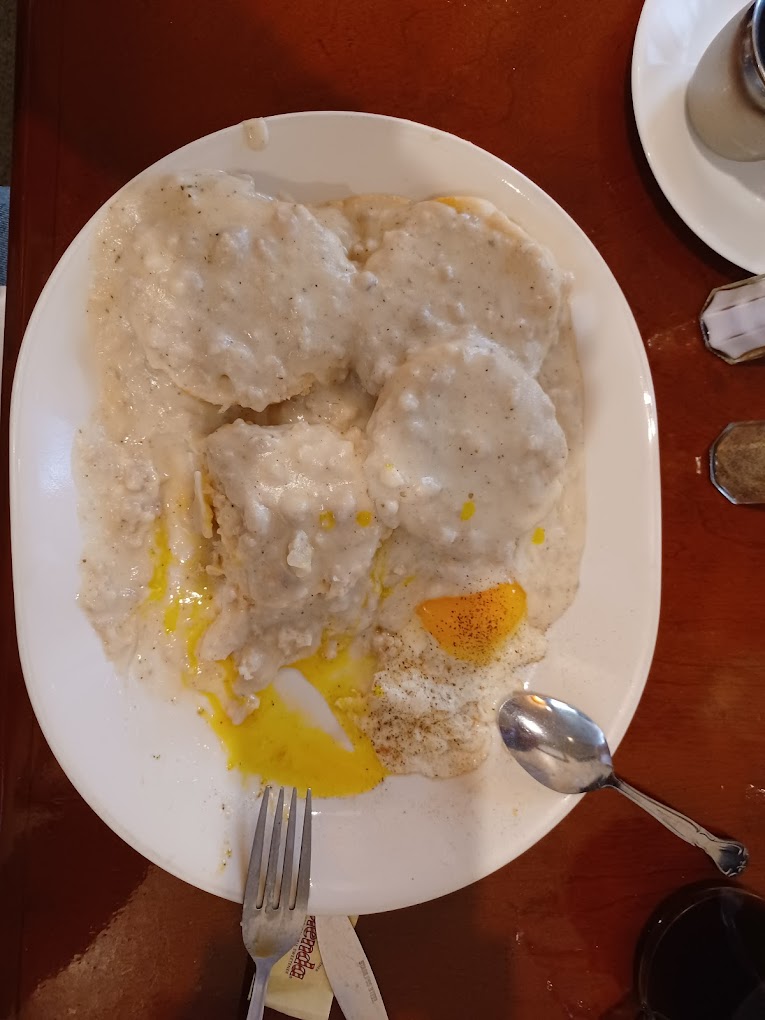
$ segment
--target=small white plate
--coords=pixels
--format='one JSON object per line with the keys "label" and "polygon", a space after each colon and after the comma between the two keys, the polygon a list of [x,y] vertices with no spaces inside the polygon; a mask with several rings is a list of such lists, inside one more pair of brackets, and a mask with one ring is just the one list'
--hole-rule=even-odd
{"label": "small white plate", "polygon": [[[580,589],[572,607],[551,631],[549,654],[532,675],[536,688],[571,700],[599,720],[616,748],[637,706],[651,661],[658,619],[660,580],[660,516],[657,432],[653,390],[642,342],[625,299],[607,267],[585,234],[545,193],[502,161],[454,136],[409,122],[363,114],[311,113],[269,118],[270,143],[260,152],[247,147],[241,125],[201,139],[162,160],[146,173],[196,168],[250,170],[263,190],[311,202],[374,190],[419,198],[437,194],[472,194],[491,200],[547,246],[572,278],[572,300],[585,385],[586,412],[587,530]],[[198,701],[189,691],[173,704],[154,690],[120,680],[76,601],[82,543],[71,464],[72,437],[89,415],[95,392],[86,367],[86,302],[89,280],[89,254],[102,214],[98,212],[73,242],[48,281],[28,326],[14,381],[11,455],[13,560],[18,636],[25,677],[38,720],[59,762],[84,798],[119,835],[156,864],[203,889],[239,901],[258,801],[237,773],[226,770],[226,757],[209,725],[195,713]],[[504,865],[543,837],[577,803],[537,786],[506,754],[497,736],[489,760],[475,773],[447,782],[397,776],[361,797],[316,802],[311,906],[315,913],[358,914],[401,907],[456,890]]]}
{"label": "small white plate", "polygon": [[633,49],[632,76],[633,104],[639,135],[651,168],[666,197],[686,224],[711,248],[730,261],[756,274],[765,272],[765,161],[739,163],[719,157],[698,140],[685,115],[685,90],[702,54],[723,26],[737,13],[750,5],[739,0],[645,0]]}

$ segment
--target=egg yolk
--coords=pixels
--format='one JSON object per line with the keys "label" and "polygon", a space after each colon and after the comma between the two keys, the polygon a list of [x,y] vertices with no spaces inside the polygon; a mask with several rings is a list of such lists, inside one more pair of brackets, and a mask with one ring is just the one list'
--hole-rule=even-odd
{"label": "egg yolk", "polygon": [[234,688],[238,675],[233,659],[204,663],[197,654],[202,638],[215,617],[213,599],[202,564],[202,539],[182,558],[173,554],[166,524],[157,525],[151,554],[154,568],[148,587],[147,608],[158,613],[161,627],[185,650],[184,683],[204,692],[210,707],[201,710],[221,741],[228,755],[228,767],[273,783],[296,787],[303,792],[310,786],[315,797],[348,796],[365,792],[378,785],[387,774],[369,740],[353,719],[352,708],[359,707],[371,684],[377,666],[373,656],[351,654],[349,642],[342,644],[333,659],[324,650],[293,664],[324,698],[346,736],[348,745],[344,746],[302,712],[286,702],[273,684],[260,693],[260,705],[239,724],[233,722],[224,708],[223,695],[230,701],[241,701]]}
{"label": "egg yolk", "polygon": [[341,700],[362,698],[371,687],[377,664],[375,657],[371,654],[361,655],[352,654],[349,641],[343,641],[334,657],[329,658],[325,649],[321,649],[310,656],[292,663],[291,667],[298,670],[323,696],[334,711],[342,711]]}
{"label": "egg yolk", "polygon": [[351,744],[351,749],[344,748],[329,734],[309,721],[303,713],[288,706],[272,685],[260,693],[260,706],[239,725],[232,722],[215,695],[207,695],[212,709],[208,714],[211,724],[229,753],[228,766],[278,784],[297,787],[303,794],[309,785],[314,795],[320,797],[342,797],[366,792],[380,783],[386,774],[368,737],[341,712],[335,712]]}
{"label": "egg yolk", "polygon": [[[310,786],[315,796],[324,797],[348,796],[365,792],[376,786],[386,775],[370,740],[357,726],[349,709],[359,702],[371,685],[377,663],[372,656],[353,656],[346,646],[331,660],[322,651],[292,664],[322,694],[347,737],[350,747],[345,747],[301,712],[287,704],[272,684],[260,693],[260,706],[239,724],[233,724],[216,695],[208,695],[211,707],[209,719],[229,754],[229,766],[272,782],[296,787],[303,792]],[[233,672],[232,683],[237,673],[231,662]]]}
{"label": "egg yolk", "polygon": [[526,612],[526,593],[519,584],[506,583],[485,591],[459,596],[448,596],[425,601],[418,606],[416,612],[424,628],[448,654],[462,660],[483,664],[494,658],[504,642],[516,631]]}

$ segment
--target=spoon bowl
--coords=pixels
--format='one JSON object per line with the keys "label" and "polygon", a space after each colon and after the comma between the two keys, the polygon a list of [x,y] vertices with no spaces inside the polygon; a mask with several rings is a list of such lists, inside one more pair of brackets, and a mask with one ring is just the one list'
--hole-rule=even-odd
{"label": "spoon bowl", "polygon": [[519,691],[501,705],[498,716],[498,722],[503,741],[523,768],[540,783],[561,794],[578,794],[598,789],[607,784],[613,772],[611,755],[604,733],[594,721],[568,704],[551,697]]}

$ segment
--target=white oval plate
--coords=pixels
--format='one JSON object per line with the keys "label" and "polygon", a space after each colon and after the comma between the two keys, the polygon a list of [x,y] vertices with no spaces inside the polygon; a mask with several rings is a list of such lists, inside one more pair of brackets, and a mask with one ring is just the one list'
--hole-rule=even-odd
{"label": "white oval plate", "polygon": [[[625,299],[601,257],[577,225],[541,190],[502,161],[456,137],[408,121],[352,113],[304,113],[269,118],[270,143],[260,152],[248,148],[240,124],[201,139],[162,159],[144,174],[193,168],[220,168],[253,172],[262,190],[309,202],[376,190],[421,198],[437,194],[471,194],[491,200],[546,245],[573,279],[573,303],[586,390],[587,532],[580,590],[571,608],[551,631],[549,654],[533,673],[534,687],[569,699],[601,721],[614,748],[619,743],[637,706],[651,661],[657,626],[660,589],[660,507],[657,436],[653,389],[641,340]],[[89,415],[94,396],[85,347],[89,254],[101,211],[79,233],[52,274],[30,320],[17,367],[12,404],[12,535],[18,635],[26,682],[40,725],[58,761],[86,801],[122,838],[155,863],[192,884],[233,900],[240,900],[257,802],[238,774],[227,770],[225,756],[190,693],[174,703],[119,678],[76,601],[81,538],[71,466],[72,437]],[[352,914],[392,909],[433,898],[473,882],[512,860],[543,837],[577,802],[540,788],[508,756],[497,739],[487,763],[474,773],[448,782],[398,776],[361,797],[316,802],[311,908],[315,913]]]}
{"label": "white oval plate", "polygon": [[716,35],[735,14],[750,5],[749,0],[645,0],[635,40],[632,65],[632,91],[634,111],[640,138],[653,174],[670,203],[692,231],[721,256],[755,274],[765,273],[765,161],[739,163],[719,157],[697,139],[686,118],[685,92],[699,59]]}

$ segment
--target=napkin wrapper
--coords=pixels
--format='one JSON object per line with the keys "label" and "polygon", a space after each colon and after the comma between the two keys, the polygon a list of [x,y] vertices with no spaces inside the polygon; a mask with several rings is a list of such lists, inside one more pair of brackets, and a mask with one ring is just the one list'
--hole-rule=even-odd
{"label": "napkin wrapper", "polygon": [[[315,918],[308,915],[298,944],[276,963],[271,973],[267,991],[266,1004],[269,1008],[298,1020],[327,1020],[332,1006],[333,993],[322,962],[317,940]],[[351,922],[355,927],[358,917],[351,917]]]}

